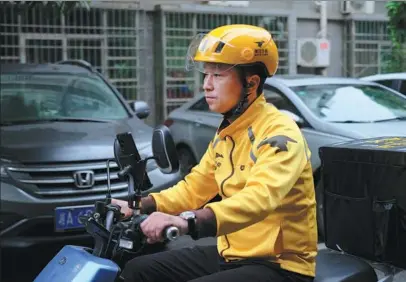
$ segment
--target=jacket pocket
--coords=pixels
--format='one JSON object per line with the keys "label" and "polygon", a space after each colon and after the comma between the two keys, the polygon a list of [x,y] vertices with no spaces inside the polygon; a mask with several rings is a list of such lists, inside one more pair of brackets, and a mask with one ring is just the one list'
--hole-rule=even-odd
{"label": "jacket pocket", "polygon": [[233,257],[253,257],[270,259],[277,258],[281,255],[283,248],[281,229],[280,224],[273,224],[269,221],[262,222],[252,225],[242,230],[226,235],[230,244],[230,248],[224,253],[227,255]]}

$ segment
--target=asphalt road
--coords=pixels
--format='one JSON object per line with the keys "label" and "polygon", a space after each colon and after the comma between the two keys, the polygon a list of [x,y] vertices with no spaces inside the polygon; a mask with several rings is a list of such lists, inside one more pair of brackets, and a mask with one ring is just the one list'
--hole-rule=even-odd
{"label": "asphalt road", "polygon": [[[168,244],[167,249],[176,249],[186,247],[190,247],[196,245],[215,245],[217,241],[213,238],[207,238],[196,241],[192,240],[189,236],[184,236],[178,240]],[[393,282],[406,282],[406,271],[403,271],[396,274]],[[32,277],[29,279],[21,277],[16,280],[12,279],[2,280],[4,282],[16,282],[16,281],[20,282],[33,281]],[[20,271],[27,267],[31,263],[27,262],[21,261],[21,267],[19,267]],[[325,245],[322,243],[319,244],[319,249],[325,249]],[[383,274],[379,271],[377,271],[378,277],[381,278]],[[36,270],[34,269],[35,273],[39,273],[40,269]],[[40,259],[38,256],[36,259]]]}

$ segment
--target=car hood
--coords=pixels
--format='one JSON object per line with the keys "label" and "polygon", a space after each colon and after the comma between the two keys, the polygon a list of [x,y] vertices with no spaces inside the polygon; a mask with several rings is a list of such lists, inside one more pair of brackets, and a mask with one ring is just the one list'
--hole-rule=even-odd
{"label": "car hood", "polygon": [[368,123],[360,123],[342,124],[336,123],[332,126],[340,130],[340,135],[347,136],[353,138],[370,138],[388,136],[406,136],[406,121],[386,121],[388,122]]}
{"label": "car hood", "polygon": [[79,123],[71,122],[57,122],[42,124],[16,125],[2,127],[0,139],[2,158],[9,159],[21,162],[62,162],[92,160],[101,160],[114,157],[114,153],[113,146],[116,134],[124,132],[131,132],[135,140],[137,147],[140,152],[150,150],[152,137],[152,129],[144,124],[136,122],[135,126],[130,126],[128,122],[106,122],[101,123],[93,122],[83,122]]}

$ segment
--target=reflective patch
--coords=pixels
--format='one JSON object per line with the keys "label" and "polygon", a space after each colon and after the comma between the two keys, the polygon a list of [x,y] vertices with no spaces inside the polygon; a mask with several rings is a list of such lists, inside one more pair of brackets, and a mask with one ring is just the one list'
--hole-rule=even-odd
{"label": "reflective patch", "polygon": [[255,137],[252,130],[252,129],[251,125],[248,129],[248,134],[251,144],[253,144],[255,140]]}
{"label": "reflective patch", "polygon": [[276,153],[283,152],[281,151],[286,151],[287,153],[288,149],[287,144],[289,142],[296,143],[298,142],[294,140],[289,137],[282,135],[278,135],[266,139],[260,142],[260,143],[257,147],[258,150],[260,147],[265,145],[268,144],[272,147],[277,148]]}
{"label": "reflective patch", "polygon": [[[251,125],[248,129],[248,136],[252,145],[254,144],[255,138],[254,134],[253,133]],[[250,156],[254,163],[255,163],[257,159],[254,154],[253,152],[253,148],[251,146],[250,155]]]}
{"label": "reflective patch", "polygon": [[256,163],[257,158],[256,157],[253,152],[251,148],[250,155],[250,156],[254,163]]}
{"label": "reflective patch", "polygon": [[213,143],[213,147],[212,148],[214,149],[220,140],[220,139],[218,136]]}

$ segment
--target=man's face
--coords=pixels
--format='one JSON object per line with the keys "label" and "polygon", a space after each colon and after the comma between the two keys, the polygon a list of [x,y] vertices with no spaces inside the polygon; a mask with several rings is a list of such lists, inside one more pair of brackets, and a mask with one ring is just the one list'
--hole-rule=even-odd
{"label": "man's face", "polygon": [[203,88],[205,93],[205,97],[211,111],[219,113],[224,113],[228,111],[237,104],[240,98],[242,86],[238,73],[235,68],[234,68],[229,65],[218,64],[210,63],[206,63],[204,67],[205,78],[204,79]]}

